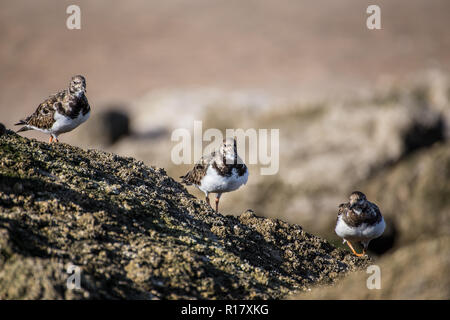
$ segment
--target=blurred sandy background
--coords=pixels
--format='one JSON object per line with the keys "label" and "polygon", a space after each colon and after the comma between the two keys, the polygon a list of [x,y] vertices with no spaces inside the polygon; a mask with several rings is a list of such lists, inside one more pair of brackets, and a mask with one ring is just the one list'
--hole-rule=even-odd
{"label": "blurred sandy background", "polygon": [[[159,1],[135,0],[127,3],[112,0],[80,1],[42,0],[38,2],[5,0],[0,2],[0,69],[0,78],[2,118],[9,125],[38,104],[47,95],[65,86],[72,74],[81,73],[87,76],[89,98],[95,108],[101,108],[103,103],[113,101],[131,101],[151,90],[163,88],[187,88],[208,86],[230,89],[259,89],[272,93],[297,95],[364,88],[369,89],[384,79],[404,80],[419,70],[431,67],[449,69],[450,33],[448,26],[450,4],[444,0],[415,0],[375,1],[382,9],[382,30],[371,31],[366,28],[366,7],[374,1],[349,0],[343,1],[268,1],[264,0],[244,1],[211,1],[203,0],[181,1]],[[80,5],[82,13],[82,30],[67,30],[65,9],[71,4]]]}
{"label": "blurred sandy background", "polygon": [[[80,146],[98,148],[143,160],[146,164],[163,167],[175,178],[184,173],[190,166],[174,166],[170,160],[172,130],[182,127],[191,129],[194,120],[204,120],[204,128],[280,128],[280,173],[274,176],[259,176],[258,166],[252,166],[249,184],[240,191],[221,197],[221,213],[238,214],[251,207],[260,215],[278,217],[339,243],[333,231],[337,205],[345,201],[351,191],[359,189],[378,204],[389,221],[385,237],[372,247],[372,254],[393,254],[404,245],[449,235],[450,161],[449,149],[450,89],[448,74],[450,63],[450,2],[445,0],[343,1],[256,0],[252,1],[110,1],[5,0],[0,3],[0,121],[10,128],[19,119],[31,113],[45,97],[66,87],[73,74],[84,74],[87,79],[87,95],[93,109],[92,117],[81,129],[61,137],[61,141]],[[125,136],[112,143],[106,122],[112,123],[103,111],[112,109],[124,112],[125,118],[114,114]],[[82,30],[67,30],[65,9],[72,3],[81,6]],[[382,30],[367,30],[366,25],[366,8],[370,3],[381,6]],[[26,132],[24,136],[47,140],[43,134]],[[445,288],[433,297],[450,297]],[[202,196],[197,190],[189,188],[194,195]]]}

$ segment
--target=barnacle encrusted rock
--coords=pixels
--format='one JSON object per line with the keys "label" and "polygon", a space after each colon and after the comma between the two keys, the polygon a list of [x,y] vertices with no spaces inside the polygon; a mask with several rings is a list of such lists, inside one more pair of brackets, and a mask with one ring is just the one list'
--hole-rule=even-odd
{"label": "barnacle encrusted rock", "polygon": [[[261,218],[249,209],[239,217],[225,216],[214,212],[205,202],[194,197],[180,184],[167,175],[163,169],[146,166],[143,162],[95,150],[84,150],[61,143],[52,145],[21,137],[8,130],[0,139],[0,299],[82,299],[89,298],[162,299],[193,298],[206,299],[224,299],[282,298],[291,293],[306,290],[316,283],[332,284],[340,275],[365,266],[370,260],[356,258],[347,252],[337,249],[326,241],[307,233],[298,225],[290,225],[280,220]],[[81,275],[80,288],[68,289],[67,280],[72,275],[66,271],[72,265],[78,266]]]}

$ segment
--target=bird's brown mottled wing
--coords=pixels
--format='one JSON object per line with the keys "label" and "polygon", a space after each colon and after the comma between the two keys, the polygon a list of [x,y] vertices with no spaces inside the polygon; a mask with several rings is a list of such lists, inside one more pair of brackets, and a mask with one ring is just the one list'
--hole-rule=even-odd
{"label": "bird's brown mottled wing", "polygon": [[372,203],[373,202],[368,201],[368,206],[367,213],[366,217],[367,223],[372,224],[380,222],[382,218],[381,212],[376,204]]}
{"label": "bird's brown mottled wing", "polygon": [[341,216],[345,223],[350,226],[353,227],[357,227],[363,223],[364,219],[362,215],[363,214],[359,215],[352,210],[349,203],[344,203],[346,204],[342,204],[339,206],[339,210],[338,217]]}
{"label": "bird's brown mottled wing", "polygon": [[[63,91],[51,96],[41,103],[37,108],[35,112],[25,119],[20,121],[17,125],[23,124],[33,126],[42,129],[50,129],[54,122],[54,118],[55,108],[62,108],[62,102],[64,98],[64,91]],[[19,131],[23,131],[23,128],[19,130]]]}
{"label": "bird's brown mottled wing", "polygon": [[200,185],[200,182],[206,173],[208,167],[213,160],[216,153],[212,153],[212,154],[205,156],[202,157],[186,175],[179,177],[181,178],[183,183],[187,185],[190,185],[194,184],[196,185]]}
{"label": "bird's brown mottled wing", "polygon": [[337,218],[338,220],[340,216],[343,215],[345,216],[346,212],[346,210],[347,210],[349,206],[348,203],[343,203],[339,205],[338,214],[337,213]]}
{"label": "bird's brown mottled wing", "polygon": [[350,203],[341,204],[339,207],[338,218],[340,215],[347,225],[353,227],[357,227],[364,223],[370,224],[371,225],[380,221],[381,221],[381,214],[377,206],[371,202],[367,202],[367,206],[363,209],[361,209],[361,213],[357,214],[354,210],[350,208]]}

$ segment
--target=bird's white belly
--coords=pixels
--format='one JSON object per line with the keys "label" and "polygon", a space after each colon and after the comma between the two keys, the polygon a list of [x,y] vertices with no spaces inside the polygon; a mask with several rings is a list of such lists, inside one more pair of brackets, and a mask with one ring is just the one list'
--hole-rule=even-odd
{"label": "bird's white belly", "polygon": [[84,122],[88,119],[90,115],[90,111],[84,115],[80,112],[77,118],[73,119],[69,117],[67,117],[57,112],[55,112],[54,116],[55,122],[51,128],[51,132],[54,133],[58,134],[68,132],[74,129]]}
{"label": "bird's white belly", "polygon": [[248,177],[248,169],[243,176],[238,176],[237,170],[234,168],[231,176],[222,176],[218,174],[216,170],[211,167],[209,167],[205,175],[202,179],[200,184],[199,189],[206,193],[220,193],[233,191],[237,189],[241,186],[247,183]]}
{"label": "bird's white belly", "polygon": [[51,134],[52,132],[50,128],[50,130],[48,129],[44,129],[29,125],[27,125],[27,127],[32,129],[35,130],[48,134]]}
{"label": "bird's white belly", "polygon": [[365,223],[362,224],[357,227],[353,227],[349,226],[343,221],[341,217],[339,217],[335,229],[335,231],[338,236],[347,240],[362,241],[370,240],[377,238],[382,235],[385,229],[385,222],[383,218],[380,222],[374,225],[369,225]]}

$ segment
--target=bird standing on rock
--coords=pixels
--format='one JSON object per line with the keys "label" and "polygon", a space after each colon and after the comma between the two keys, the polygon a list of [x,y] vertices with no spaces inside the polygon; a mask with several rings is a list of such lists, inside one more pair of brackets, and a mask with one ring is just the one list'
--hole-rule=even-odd
{"label": "bird standing on rock", "polygon": [[207,203],[210,204],[209,199],[209,193],[217,193],[215,201],[216,212],[218,212],[219,201],[222,193],[228,192],[236,190],[246,183],[249,175],[247,166],[241,160],[237,153],[237,147],[236,138],[226,139],[221,146],[210,154],[202,157],[187,174],[181,177],[183,183],[187,185],[194,185],[203,192],[205,193]]}
{"label": "bird standing on rock", "polygon": [[[335,230],[336,234],[343,239],[343,242],[346,243],[354,254],[359,257],[365,255],[368,246],[370,241],[381,236],[385,229],[385,222],[377,205],[367,200],[365,195],[362,192],[356,191],[349,196],[349,202],[345,203],[339,205],[339,208]],[[362,242],[363,248],[363,253],[357,253],[353,247],[350,241]]]}
{"label": "bird standing on rock", "polygon": [[77,75],[72,78],[68,89],[59,92],[51,96],[41,103],[33,114],[15,124],[16,125],[25,125],[16,132],[31,130],[37,130],[45,133],[50,134],[49,143],[58,142],[58,135],[71,131],[87,120],[90,114],[90,106],[85,95],[86,89],[86,80],[82,75]]}

